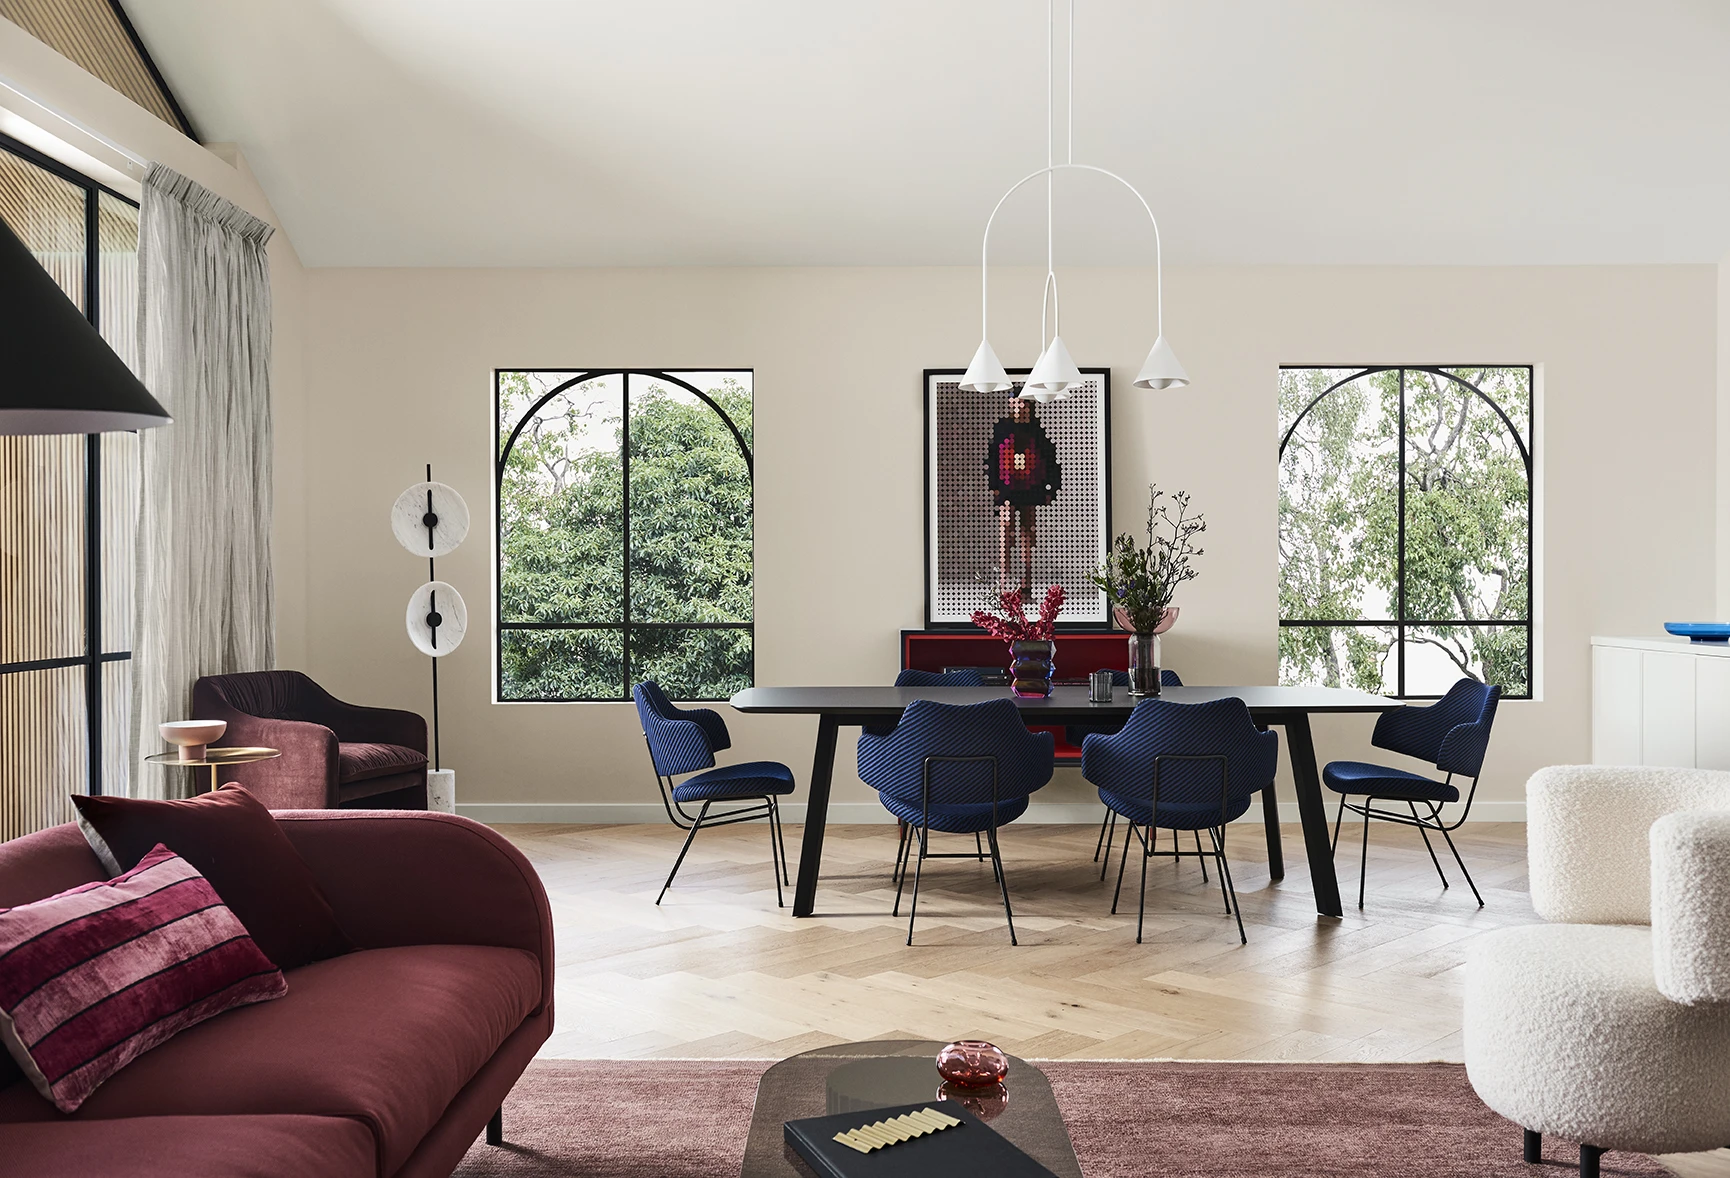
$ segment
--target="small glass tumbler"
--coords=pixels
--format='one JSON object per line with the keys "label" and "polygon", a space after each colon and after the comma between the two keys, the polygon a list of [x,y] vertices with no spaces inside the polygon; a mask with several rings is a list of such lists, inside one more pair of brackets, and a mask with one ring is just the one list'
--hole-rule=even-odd
{"label": "small glass tumbler", "polygon": [[1100,703],[1112,702],[1114,681],[1112,671],[1103,669],[1092,672],[1089,679],[1090,687],[1089,702]]}

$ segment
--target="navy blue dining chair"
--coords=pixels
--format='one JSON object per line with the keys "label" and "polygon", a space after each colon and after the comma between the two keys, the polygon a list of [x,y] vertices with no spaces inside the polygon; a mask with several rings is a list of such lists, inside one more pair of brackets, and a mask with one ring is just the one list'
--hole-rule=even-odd
{"label": "navy blue dining chair", "polygon": [[[662,800],[671,822],[689,833],[655,903],[660,905],[699,830],[762,818],[768,821],[778,907],[783,906],[782,885],[790,880],[777,799],[794,791],[794,779],[789,767],[776,762],[756,761],[716,767],[715,753],[731,747],[730,735],[720,714],[708,708],[676,708],[657,684],[648,680],[636,685],[633,693]],[[712,815],[709,810],[717,802],[735,807]],[[695,816],[686,812],[684,806],[701,803]],[[692,773],[696,774],[675,785],[673,778]]]}
{"label": "navy blue dining chair", "polygon": [[1014,702],[1006,698],[968,705],[952,705],[923,699],[910,704],[889,734],[862,736],[859,746],[859,777],[877,789],[883,805],[909,829],[899,854],[897,894],[893,914],[898,915],[908,859],[917,846],[907,943],[911,946],[923,863],[928,858],[975,858],[975,854],[940,854],[929,852],[929,833],[985,834],[996,881],[1000,887],[1012,945],[1018,943],[997,834],[999,828],[1026,813],[1030,795],[1049,781],[1055,764],[1053,735],[1028,731]]}
{"label": "navy blue dining chair", "polygon": [[[905,668],[898,672],[893,685],[898,688],[909,687],[985,687],[984,677],[979,669],[970,667],[940,672],[935,672],[914,668]],[[909,827],[904,823],[898,823],[899,844],[894,877],[898,883],[902,867],[902,858],[909,835]],[[892,725],[867,725],[862,728],[863,735],[885,736],[894,729]],[[976,832],[976,857],[983,862],[985,855]]]}
{"label": "navy blue dining chair", "polygon": [[[1084,724],[1065,725],[1065,740],[1070,746],[1079,747],[1084,744],[1086,736],[1095,733],[1109,734],[1119,731],[1123,725],[1123,720],[1113,721],[1097,721]],[[1110,849],[1115,839],[1116,814],[1108,808],[1102,819],[1100,835],[1096,841],[1095,862],[1101,862],[1101,881],[1108,867]],[[1161,687],[1183,687],[1183,681],[1175,670],[1161,668]],[[1110,670],[1114,688],[1127,688],[1129,681],[1128,671]],[[1207,880],[1205,860],[1202,864],[1203,880]],[[1197,831],[1196,844],[1198,855],[1201,850]]]}
{"label": "navy blue dining chair", "polygon": [[[1485,904],[1449,834],[1466,821],[1479,779],[1502,689],[1463,677],[1439,700],[1427,706],[1406,706],[1383,713],[1378,719],[1371,744],[1431,764],[1447,776],[1443,781],[1392,767],[1358,761],[1332,761],[1323,770],[1323,782],[1341,796],[1332,841],[1336,851],[1342,820],[1347,809],[1364,817],[1358,907],[1364,907],[1368,833],[1371,819],[1418,827],[1445,890],[1449,886],[1428,836],[1430,831],[1441,833],[1481,908]],[[1451,823],[1444,820],[1442,806],[1461,800],[1460,789],[1452,782],[1455,776],[1472,778],[1461,812]],[[1377,802],[1405,803],[1408,815],[1375,807]],[[1347,800],[1361,796],[1361,803]]]}
{"label": "navy blue dining chair", "polygon": [[[1247,942],[1225,851],[1226,825],[1247,811],[1254,797],[1273,782],[1278,754],[1278,735],[1258,729],[1242,699],[1230,697],[1193,705],[1152,698],[1137,705],[1119,733],[1089,735],[1083,743],[1082,775],[1098,788],[1102,803],[1129,822],[1111,912],[1116,913],[1132,834],[1142,846],[1142,860],[1136,943],[1143,941],[1147,861],[1156,855],[1189,856],[1179,847],[1170,852],[1157,851],[1154,840],[1157,829],[1197,831],[1198,855],[1214,857],[1227,910],[1236,917],[1241,944]],[[1199,851],[1199,831],[1209,832],[1212,852]]]}

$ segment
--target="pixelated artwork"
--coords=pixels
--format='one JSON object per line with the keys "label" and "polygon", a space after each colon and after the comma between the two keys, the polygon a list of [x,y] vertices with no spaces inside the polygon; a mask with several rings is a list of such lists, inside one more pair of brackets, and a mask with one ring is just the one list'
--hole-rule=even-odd
{"label": "pixelated artwork", "polygon": [[1067,597],[1062,624],[1107,624],[1104,595],[1087,579],[1103,558],[1109,533],[1108,369],[1083,369],[1084,383],[1065,400],[1036,404],[1008,393],[967,393],[958,388],[960,370],[927,371],[927,625],[967,624],[973,611],[1000,589],[1019,589],[1035,601],[1054,583],[1063,586]]}

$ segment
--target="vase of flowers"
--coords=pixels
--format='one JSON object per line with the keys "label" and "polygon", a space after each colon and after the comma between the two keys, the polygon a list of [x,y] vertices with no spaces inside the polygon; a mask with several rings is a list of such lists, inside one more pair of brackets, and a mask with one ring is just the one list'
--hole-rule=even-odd
{"label": "vase of flowers", "polygon": [[1128,664],[1130,695],[1140,696],[1160,694],[1160,636],[1175,623],[1179,610],[1170,604],[1178,586],[1198,575],[1191,560],[1204,554],[1193,542],[1207,527],[1200,513],[1191,513],[1189,494],[1177,491],[1167,502],[1164,493],[1151,484],[1144,544],[1128,533],[1117,536],[1105,561],[1090,579],[1107,594],[1116,624],[1130,632]]}
{"label": "vase of flowers", "polygon": [[1050,695],[1055,653],[1054,624],[1064,602],[1064,590],[1057,584],[1049,588],[1035,618],[1028,618],[1020,592],[1011,590],[996,594],[996,613],[978,609],[972,616],[973,623],[993,635],[1009,643],[1011,651],[1011,689],[1017,695],[1027,697],[1045,697]]}

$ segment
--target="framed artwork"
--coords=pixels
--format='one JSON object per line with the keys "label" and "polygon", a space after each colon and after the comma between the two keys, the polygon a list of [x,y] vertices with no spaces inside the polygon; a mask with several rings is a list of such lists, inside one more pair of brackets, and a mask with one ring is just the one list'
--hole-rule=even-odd
{"label": "framed artwork", "polygon": [[[969,627],[972,612],[987,605],[1000,589],[1032,589],[1032,608],[1051,584],[1062,585],[1067,598],[1058,628],[1092,628],[1110,625],[1104,594],[1088,580],[1105,556],[1110,536],[1109,368],[1083,368],[1084,383],[1062,400],[1036,404],[1009,393],[979,393],[960,390],[961,369],[925,370],[926,627]],[[1027,369],[1010,371],[1018,392]]]}

